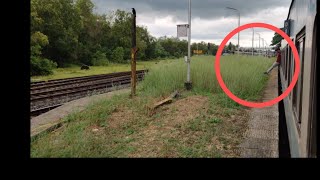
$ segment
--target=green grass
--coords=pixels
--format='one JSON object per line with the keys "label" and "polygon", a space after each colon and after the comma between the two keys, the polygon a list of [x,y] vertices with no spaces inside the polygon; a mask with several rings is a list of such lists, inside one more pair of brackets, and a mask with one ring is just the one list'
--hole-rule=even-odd
{"label": "green grass", "polygon": [[[160,109],[154,116],[149,116],[145,107],[153,99],[147,98],[128,99],[128,94],[114,96],[107,100],[105,99],[91,105],[83,111],[71,114],[64,119],[64,126],[52,132],[31,141],[31,157],[130,157],[134,154],[143,153],[145,147],[141,147],[141,143],[147,139],[143,133],[145,129],[154,125],[161,130],[154,137],[154,141],[162,145],[156,155],[151,155],[144,153],[141,157],[225,157],[227,153],[223,150],[215,148],[212,144],[212,140],[215,136],[219,140],[220,137],[243,128],[237,124],[231,124],[222,119],[229,116],[224,112],[228,109],[221,109],[218,103],[214,101],[214,95],[209,95],[210,101],[210,105],[209,109],[213,113],[207,113],[204,109],[194,118],[183,124],[174,126],[174,130],[165,130],[163,135],[161,129],[167,127],[167,123],[162,119],[172,116],[163,114],[163,109]],[[133,111],[125,123],[119,124],[119,126],[111,126],[110,117],[112,113],[121,111],[125,107]],[[145,150],[156,151],[156,147],[149,145]],[[224,146],[236,142],[238,138],[234,137]],[[99,132],[92,132],[93,128],[99,128]],[[197,93],[193,92],[188,95],[197,95]],[[120,121],[123,119],[116,119]]]}
{"label": "green grass", "polygon": [[[244,99],[251,100],[255,100],[259,98],[261,94],[260,94],[268,78],[263,74],[270,65],[275,60],[262,57],[240,56],[222,56],[220,61],[221,65],[221,73],[224,81],[228,88],[236,95]],[[156,66],[152,67],[142,83],[141,90],[147,94],[155,97],[160,96],[164,96],[177,89],[183,89],[186,76],[187,66],[183,59],[179,59],[173,63],[161,66]],[[191,80],[193,84],[193,90],[196,91],[208,92],[216,94],[222,93],[222,90],[217,82],[214,67],[214,62],[215,58],[212,56],[193,56],[191,63]]]}
{"label": "green grass", "polygon": [[[93,104],[90,104],[84,111],[71,114],[64,118],[65,125],[53,132],[47,134],[35,139],[31,143],[31,157],[127,157],[127,154],[134,151],[138,147],[128,144],[137,140],[136,134],[148,125],[150,119],[148,119],[147,112],[144,106],[147,103],[148,99],[142,99],[138,100],[128,99],[128,94],[114,95],[111,99],[103,99]],[[125,107],[132,109],[135,114],[129,117],[128,122],[119,125],[115,127],[111,125],[108,120],[111,114],[122,110]],[[92,131],[95,127],[99,127],[99,131],[95,133]]]}
{"label": "green grass", "polygon": [[[127,63],[125,64],[111,64],[107,66],[90,66],[90,70],[80,70],[80,66],[73,66],[66,68],[58,68],[53,70],[54,73],[52,75],[44,76],[32,76],[31,78],[31,82],[38,81],[46,80],[59,79],[77,77],[93,75],[112,73],[116,72],[131,71],[131,64]],[[143,61],[138,61],[137,64],[137,70],[147,69],[154,66],[159,66],[164,64],[168,64],[178,59],[169,59],[167,60],[163,60]]]}
{"label": "green grass", "polygon": [[[125,144],[127,140],[122,139],[126,132],[119,131],[109,128],[109,124],[105,121],[111,113],[124,104],[126,104],[126,96],[117,95],[109,100],[103,100],[95,104],[90,105],[85,111],[67,116],[64,120],[66,124],[61,131],[51,133],[51,134],[32,141],[31,146],[31,157],[88,157],[117,156],[121,156],[127,149]],[[92,133],[90,127],[94,125],[106,128],[105,134],[99,138],[96,138],[95,134]],[[111,136],[113,138],[104,138],[107,136]]]}
{"label": "green grass", "polygon": [[[181,93],[180,100],[190,96],[199,95],[208,98],[208,107],[204,109],[201,108],[194,118],[177,125],[169,126],[172,117],[179,112],[176,105],[166,110],[167,105],[159,109],[151,116],[146,106],[159,100],[159,96],[166,96],[176,89],[183,89],[186,76],[186,65],[182,58],[175,61],[165,61],[155,66],[149,66],[150,70],[142,83],[138,85],[138,96],[133,99],[128,98],[128,94],[117,95],[109,99],[103,99],[87,107],[84,111],[71,114],[64,119],[64,125],[55,131],[39,137],[31,142],[31,157],[130,157],[134,156],[153,157],[235,157],[230,147],[235,147],[239,142],[240,136],[243,132],[246,118],[240,118],[244,115],[241,106],[229,99],[222,91],[216,80],[213,63],[214,63],[214,56],[199,56],[193,58],[191,63],[193,90]],[[224,81],[231,91],[242,98],[252,100],[258,100],[267,79],[263,73],[274,60],[262,58],[241,56],[224,56],[221,60],[221,70]],[[146,147],[142,146],[149,138],[154,139]],[[230,121],[231,116],[237,116],[236,121]],[[114,113],[118,113],[117,118],[112,120]],[[92,130],[96,128],[100,129],[96,133]],[[152,129],[151,133],[145,129]],[[120,124],[113,125],[114,121]]]}

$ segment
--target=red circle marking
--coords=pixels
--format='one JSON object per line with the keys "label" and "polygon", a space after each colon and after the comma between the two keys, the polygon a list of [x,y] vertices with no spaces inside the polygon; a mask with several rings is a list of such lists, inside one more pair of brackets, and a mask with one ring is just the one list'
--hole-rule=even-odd
{"label": "red circle marking", "polygon": [[[293,89],[298,79],[298,78],[300,71],[300,60],[298,52],[294,44],[291,40],[290,37],[281,30],[278,28],[272,25],[264,23],[250,23],[241,26],[235,29],[226,36],[220,45],[217,52],[216,56],[216,60],[214,65],[216,76],[220,86],[227,95],[233,100],[241,105],[253,108],[261,108],[274,105],[289,95],[289,94]],[[243,100],[234,95],[226,86],[221,76],[220,67],[220,57],[223,49],[228,41],[237,33],[243,30],[250,28],[255,28],[253,27],[266,28],[272,30],[276,32],[282,36],[288,43],[293,51],[294,58],[295,62],[295,69],[293,78],[288,88],[279,96],[269,101],[260,103],[251,102]]]}

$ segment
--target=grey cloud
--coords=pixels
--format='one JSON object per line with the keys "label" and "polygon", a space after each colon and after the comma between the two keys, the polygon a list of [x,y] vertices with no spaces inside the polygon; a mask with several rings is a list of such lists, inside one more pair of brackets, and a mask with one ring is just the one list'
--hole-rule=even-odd
{"label": "grey cloud", "polygon": [[[192,0],[192,18],[197,18],[198,17],[202,19],[213,19],[225,16],[232,16],[237,15],[235,11],[225,9],[227,6],[235,8],[239,10],[242,16],[251,16],[257,13],[263,9],[272,9],[278,7],[287,7],[289,10],[289,7],[291,0]],[[161,17],[165,16],[170,15],[174,16],[176,21],[186,21],[187,19],[188,0],[93,0],[97,7],[96,10],[99,13],[106,13],[107,11],[119,9],[130,11],[130,8],[134,7],[138,13],[145,14],[152,14]]]}
{"label": "grey cloud", "polygon": [[[236,12],[225,8],[228,6],[239,9],[241,13],[241,24],[253,22],[263,22],[272,24],[278,27],[283,26],[283,20],[286,18],[291,0],[192,0],[192,17],[193,19],[192,40],[198,41],[202,40],[212,42],[220,43],[223,38],[233,29],[237,27],[237,21]],[[187,23],[187,18],[188,0],[91,0],[95,3],[96,7],[95,11],[102,14],[119,9],[131,12],[131,8],[134,7],[137,12],[137,24],[147,26],[153,36],[157,37],[164,36],[176,36],[176,24],[183,23]],[[246,44],[250,45],[251,39],[250,29],[248,32],[241,32],[240,43],[247,42]],[[266,33],[269,30],[256,28],[254,32],[259,32],[270,43],[273,32]],[[161,19],[162,23],[154,23],[158,19],[166,17],[166,20]]]}

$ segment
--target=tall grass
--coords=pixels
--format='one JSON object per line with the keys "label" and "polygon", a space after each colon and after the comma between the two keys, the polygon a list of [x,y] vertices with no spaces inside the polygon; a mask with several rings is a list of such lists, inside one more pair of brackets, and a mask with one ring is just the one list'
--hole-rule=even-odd
{"label": "tall grass", "polygon": [[[222,56],[220,63],[222,78],[229,89],[236,95],[243,99],[250,100],[257,100],[260,96],[264,86],[268,78],[263,73],[272,63],[275,60],[263,57],[239,56]],[[179,59],[169,64],[162,66],[156,66],[152,67],[142,83],[140,90],[148,95],[156,97],[159,96],[164,96],[177,89],[183,89],[186,78],[186,72],[187,66],[183,59]],[[194,91],[217,93],[223,93],[217,81],[214,68],[215,57],[211,56],[193,56],[191,63],[191,79]]]}

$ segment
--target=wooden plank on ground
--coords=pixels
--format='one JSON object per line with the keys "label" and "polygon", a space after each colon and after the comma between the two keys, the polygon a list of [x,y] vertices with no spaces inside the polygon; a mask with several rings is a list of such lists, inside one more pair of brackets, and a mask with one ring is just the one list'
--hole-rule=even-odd
{"label": "wooden plank on ground", "polygon": [[154,110],[159,107],[165,104],[171,103],[173,101],[173,97],[174,98],[178,95],[178,91],[177,90],[170,95],[170,96],[163,100],[159,102],[158,102],[151,107],[150,110]]}

